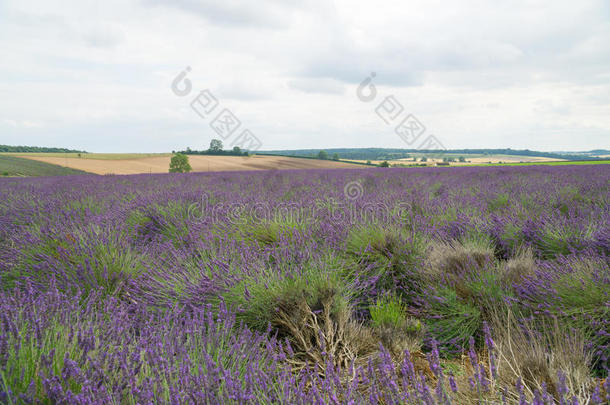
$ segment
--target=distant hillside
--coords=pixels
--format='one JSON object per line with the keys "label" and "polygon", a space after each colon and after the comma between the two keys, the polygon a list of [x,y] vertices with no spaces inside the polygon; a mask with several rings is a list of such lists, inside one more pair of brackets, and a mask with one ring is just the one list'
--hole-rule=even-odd
{"label": "distant hillside", "polygon": [[7,176],[30,176],[34,177],[39,176],[56,176],[67,175],[90,174],[86,172],[57,165],[13,156],[0,155],[0,178]]}
{"label": "distant hillside", "polygon": [[[288,150],[260,151],[259,153],[279,155],[310,157],[316,157],[321,150],[326,151],[329,155],[338,154],[341,159],[372,160],[391,160],[412,157],[412,155],[424,155],[428,153],[439,154],[438,150],[399,149],[387,148],[333,148],[331,149],[310,149]],[[441,151],[445,155],[509,155],[539,157],[570,160],[598,160],[591,155],[601,154],[602,150],[583,152],[544,152],[527,150],[515,150],[510,149],[453,149]]]}
{"label": "distant hillside", "polygon": [[0,145],[0,152],[19,153],[86,153],[88,152],[78,150],[74,150],[65,148],[45,147],[31,146],[20,146]]}

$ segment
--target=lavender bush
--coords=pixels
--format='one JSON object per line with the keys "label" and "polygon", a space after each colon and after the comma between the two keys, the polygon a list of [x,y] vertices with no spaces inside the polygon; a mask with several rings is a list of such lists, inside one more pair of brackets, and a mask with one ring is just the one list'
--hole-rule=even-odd
{"label": "lavender bush", "polygon": [[[609,402],[608,357],[610,353],[610,167],[590,166],[387,169],[285,171],[14,179],[0,180],[0,403],[412,403],[423,404],[471,403],[596,404]],[[347,184],[357,184],[361,193],[346,193]]]}

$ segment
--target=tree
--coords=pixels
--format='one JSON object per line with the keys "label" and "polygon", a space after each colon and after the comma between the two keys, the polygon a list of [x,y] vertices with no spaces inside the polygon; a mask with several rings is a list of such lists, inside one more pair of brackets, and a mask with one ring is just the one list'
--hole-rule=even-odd
{"label": "tree", "polygon": [[419,160],[422,162],[427,162],[428,158],[424,156],[425,157],[423,157]]}
{"label": "tree", "polygon": [[339,153],[334,153],[332,157],[332,160],[337,161],[341,160],[340,159],[340,158],[338,154]]}
{"label": "tree", "polygon": [[324,160],[328,160],[328,153],[326,151],[322,150],[318,153],[318,159]]}
{"label": "tree", "polygon": [[233,151],[234,154],[237,155],[241,155],[242,153],[242,152],[239,146],[234,146]]}
{"label": "tree", "polygon": [[383,167],[385,168],[390,167],[390,165],[387,160],[382,162],[379,165],[379,167]]}
{"label": "tree", "polygon": [[186,173],[191,171],[191,167],[188,160],[188,156],[183,154],[179,153],[172,156],[170,163],[169,172],[172,173]]}
{"label": "tree", "polygon": [[461,156],[458,158],[459,162],[464,162],[467,160],[462,156]]}
{"label": "tree", "polygon": [[372,165],[372,164],[371,160],[367,160],[366,164],[368,165]]}
{"label": "tree", "polygon": [[221,152],[223,149],[223,145],[221,140],[216,139],[212,139],[210,143],[209,151],[212,152]]}

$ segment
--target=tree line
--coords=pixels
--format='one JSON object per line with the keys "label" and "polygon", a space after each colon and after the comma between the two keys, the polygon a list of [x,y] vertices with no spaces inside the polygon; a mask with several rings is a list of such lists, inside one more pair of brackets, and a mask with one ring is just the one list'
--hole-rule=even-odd
{"label": "tree line", "polygon": [[0,152],[17,153],[87,153],[86,151],[76,150],[64,148],[48,147],[28,146],[20,146],[0,145]]}
{"label": "tree line", "polygon": [[224,150],[222,141],[217,139],[212,139],[209,148],[206,150],[192,150],[189,146],[183,151],[172,151],[172,153],[177,153],[185,155],[211,155],[234,156],[249,156],[249,152],[242,150],[239,146],[235,146],[230,150]]}

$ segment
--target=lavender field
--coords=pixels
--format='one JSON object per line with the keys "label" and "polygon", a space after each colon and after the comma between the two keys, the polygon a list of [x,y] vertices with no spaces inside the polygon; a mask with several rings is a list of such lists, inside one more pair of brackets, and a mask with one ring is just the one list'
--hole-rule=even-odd
{"label": "lavender field", "polygon": [[281,171],[118,176],[77,176],[0,180],[0,403],[201,404],[233,403],[336,404],[467,404],[471,403],[600,404],[610,401],[609,363],[610,347],[610,165]]}

